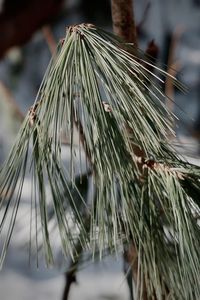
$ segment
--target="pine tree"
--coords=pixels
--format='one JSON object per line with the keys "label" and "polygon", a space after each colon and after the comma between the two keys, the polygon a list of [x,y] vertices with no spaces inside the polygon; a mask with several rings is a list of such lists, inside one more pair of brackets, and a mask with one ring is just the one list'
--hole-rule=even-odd
{"label": "pine tree", "polygon": [[[171,76],[156,66],[157,76],[147,68],[153,64],[135,46],[125,42],[116,36],[90,24],[83,24],[68,27],[65,39],[59,43],[57,50],[50,63],[34,104],[30,109],[23,123],[14,145],[0,172],[0,207],[2,215],[0,222],[0,233],[7,231],[5,238],[1,237],[3,245],[1,255],[1,267],[5,258],[15,223],[26,173],[32,175],[31,209],[31,244],[37,253],[41,245],[37,235],[42,234],[42,244],[47,265],[52,265],[54,261],[53,242],[48,222],[56,220],[64,255],[76,261],[81,251],[86,250],[101,257],[105,251],[114,252],[124,248],[131,243],[137,251],[137,262],[136,299],[200,299],[200,261],[199,257],[200,239],[200,232],[198,220],[200,205],[199,201],[200,189],[200,168],[189,163],[174,150],[168,138],[169,132],[174,134],[171,124],[174,117],[163,104],[164,95],[161,86],[164,82],[163,77]],[[81,190],[82,183],[89,176],[93,192],[90,198],[83,197]],[[65,148],[63,141],[66,136],[70,138],[70,163],[68,167],[64,158]],[[76,166],[77,160],[79,165],[79,177],[77,181]],[[183,88],[176,79],[171,77],[179,88]],[[85,153],[86,167],[84,165],[83,149]],[[74,143],[78,134],[78,146]]]}

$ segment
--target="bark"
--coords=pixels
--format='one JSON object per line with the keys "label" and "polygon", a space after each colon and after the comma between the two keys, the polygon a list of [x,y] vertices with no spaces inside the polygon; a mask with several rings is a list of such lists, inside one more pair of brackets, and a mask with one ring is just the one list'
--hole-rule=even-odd
{"label": "bark", "polygon": [[[135,46],[137,46],[136,24],[135,23],[133,5],[133,0],[112,0],[111,3],[112,13],[113,29],[114,33],[123,39],[127,42],[134,43]],[[132,241],[124,253],[124,263],[127,262],[131,267],[132,274],[132,278],[135,284],[139,288],[138,292],[140,293],[140,286],[141,282],[138,282],[138,257],[137,250]],[[133,150],[134,154],[138,159],[138,161],[143,161],[145,154],[143,150],[136,146],[134,146]],[[147,300],[147,294],[145,282],[143,280],[143,286],[142,299]],[[130,291],[130,298],[133,299],[133,291],[129,281],[131,279],[127,276],[127,280]],[[143,164],[139,162],[138,168],[142,168]],[[131,130],[127,125],[127,130],[128,134]]]}
{"label": "bark", "polygon": [[113,29],[114,33],[128,42],[133,43],[137,46],[137,42],[136,29],[134,16],[133,9],[133,1],[131,0],[112,0],[111,3],[112,13]]}

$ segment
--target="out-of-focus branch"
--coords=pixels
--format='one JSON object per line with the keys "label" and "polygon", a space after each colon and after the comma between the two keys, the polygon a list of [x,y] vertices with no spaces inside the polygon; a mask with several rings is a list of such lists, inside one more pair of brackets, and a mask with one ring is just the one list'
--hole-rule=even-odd
{"label": "out-of-focus branch", "polygon": [[15,100],[10,91],[3,82],[0,81],[0,88],[5,96],[6,97],[2,97],[2,99],[5,99],[8,104],[12,109],[14,113],[14,114],[19,120],[21,122],[23,121],[25,116],[24,115],[17,104]]}
{"label": "out-of-focus branch", "polygon": [[159,49],[154,40],[152,40],[148,43],[147,48],[145,52],[147,56],[147,58],[149,58],[153,64],[152,65],[146,64],[144,62],[144,65],[149,71],[153,73],[154,72],[154,68],[153,63],[155,66],[158,57],[159,51]]}
{"label": "out-of-focus branch", "polygon": [[65,284],[62,300],[67,300],[69,299],[69,295],[71,287],[72,284],[77,282],[76,278],[76,274],[78,266],[78,260],[75,262],[71,262],[70,266],[69,267],[69,271],[65,273]]}
{"label": "out-of-focus branch", "polygon": [[56,50],[56,46],[57,44],[53,34],[50,26],[45,26],[42,28],[42,32],[45,39],[48,45],[50,51],[52,55],[54,54]]}
{"label": "out-of-focus branch", "polygon": [[[137,46],[136,26],[134,18],[133,1],[131,0],[111,0],[112,7],[112,11],[113,29],[114,33],[123,38],[126,42],[130,42]],[[131,268],[132,277],[136,285],[140,285],[138,281],[134,280],[137,278],[138,270],[137,260],[138,256],[137,250],[133,242],[126,247],[128,248],[124,250],[124,263],[128,263]],[[143,158],[145,155],[144,150],[140,148],[135,144],[132,149],[134,154],[134,156]],[[130,284],[131,279],[128,275],[127,282],[129,287],[130,297],[133,298],[133,289],[132,284]],[[127,134],[133,133],[129,126],[127,124]],[[143,295],[142,295],[145,300],[146,292],[144,286]],[[138,167],[142,169],[142,164],[138,163]]]}
{"label": "out-of-focus branch", "polygon": [[143,26],[147,19],[149,11],[151,6],[151,2],[149,1],[148,1],[145,8],[144,9],[142,17],[140,21],[137,25],[136,27],[136,31],[138,36],[143,33]]}
{"label": "out-of-focus branch", "polygon": [[[169,111],[173,113],[174,109],[174,87],[173,80],[172,78],[168,76],[166,79],[165,86],[165,95],[167,96],[166,101],[165,103]],[[179,61],[177,61],[172,64],[169,66],[167,71],[170,75],[175,77],[176,76],[178,71],[179,71],[181,65]]]}
{"label": "out-of-focus branch", "polygon": [[111,2],[112,12],[113,30],[115,34],[122,38],[127,42],[134,43],[134,45],[137,45],[136,27],[135,24],[133,9],[133,1],[131,0],[112,0]]}
{"label": "out-of-focus branch", "polygon": [[[175,77],[181,66],[180,62],[179,61],[175,61],[175,53],[180,37],[184,30],[182,27],[177,27],[172,35],[169,52],[167,66],[167,73]],[[173,113],[174,109],[174,88],[173,79],[169,76],[166,77],[165,88],[166,101],[165,103],[169,111]]]}

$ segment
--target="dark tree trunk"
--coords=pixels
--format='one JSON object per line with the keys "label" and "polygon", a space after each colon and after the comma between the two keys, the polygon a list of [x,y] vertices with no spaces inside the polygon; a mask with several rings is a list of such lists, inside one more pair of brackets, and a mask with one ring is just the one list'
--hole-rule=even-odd
{"label": "dark tree trunk", "polygon": [[133,9],[133,1],[131,0],[112,0],[111,3],[112,13],[113,29],[114,33],[128,42],[133,43],[137,46],[137,42],[136,29],[134,16]]}
{"label": "dark tree trunk", "polygon": [[[112,0],[111,3],[112,13],[113,29],[114,33],[123,39],[127,42],[132,43],[137,47],[137,41],[136,26],[135,22],[133,4],[133,0]],[[136,287],[138,284],[137,279],[138,265],[138,261],[137,257],[138,257],[136,248],[132,242],[124,252],[124,265],[128,264],[131,268],[127,274],[127,281],[130,293],[130,299],[133,300],[133,286],[131,283],[131,275]],[[143,149],[138,149],[138,147],[134,147],[133,151],[136,156],[143,156],[144,154]],[[142,299],[147,300],[147,295],[145,286],[145,282],[142,294]],[[127,126],[127,131],[131,130]],[[126,273],[126,268],[124,270]]]}
{"label": "dark tree trunk", "polygon": [[65,286],[63,294],[62,300],[67,300],[69,299],[69,295],[70,289],[72,284],[77,282],[76,279],[76,274],[78,261],[73,263],[71,263],[70,267],[71,269],[67,272],[65,274]]}

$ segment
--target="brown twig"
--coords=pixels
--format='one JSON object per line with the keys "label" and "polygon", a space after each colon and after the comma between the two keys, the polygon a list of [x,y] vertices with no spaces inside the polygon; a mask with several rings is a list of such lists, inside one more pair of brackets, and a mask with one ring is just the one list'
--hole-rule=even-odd
{"label": "brown twig", "polygon": [[[133,1],[131,0],[111,0],[112,7],[112,13],[113,29],[114,33],[123,38],[126,42],[130,42],[137,46],[136,26],[134,18]],[[133,242],[130,242],[130,245],[128,245],[128,249],[125,250],[124,258],[130,266],[132,270],[133,280],[135,280],[134,274],[138,274],[138,266],[133,262],[137,260],[138,254]],[[143,162],[145,155],[144,150],[137,146],[138,145],[133,145],[132,149],[133,153],[133,156],[138,158],[141,157]],[[126,125],[127,134],[129,135],[133,133],[130,127]],[[133,294],[132,287],[129,286],[130,296],[132,297]],[[138,168],[141,170],[143,165],[138,164]],[[145,297],[145,290],[142,295]],[[127,281],[129,280],[127,277]],[[137,282],[134,283],[137,284]]]}
{"label": "brown twig", "polygon": [[[171,113],[175,112],[174,111],[174,97],[175,99],[174,92],[174,88],[173,79],[169,76],[167,76],[165,83],[165,90],[166,100],[165,102],[166,106]],[[171,65],[168,65],[167,73],[174,77],[176,76],[181,66],[180,62],[179,61],[175,61],[177,62],[171,63]]]}
{"label": "brown twig", "polygon": [[44,37],[46,41],[50,51],[52,55],[55,53],[57,45],[56,41],[53,34],[50,26],[46,26],[42,27],[42,32]]}
{"label": "brown twig", "polygon": [[[184,28],[182,27],[177,27],[172,35],[169,52],[167,64],[167,73],[168,73],[173,76],[176,76],[177,73],[180,68],[180,63],[179,61],[175,61],[175,53],[180,37],[184,30]],[[166,105],[172,113],[174,109],[173,101],[170,101],[170,99],[174,100],[174,87],[172,78],[169,77],[171,76],[167,76],[165,84],[165,93],[168,98],[166,100]]]}
{"label": "brown twig", "polygon": [[150,59],[153,64],[145,64],[145,61],[144,64],[145,68],[149,70],[152,74],[154,72],[154,68],[153,63],[155,66],[158,56],[159,52],[159,48],[155,42],[156,41],[152,40],[148,43],[145,53],[148,59],[149,57]]}
{"label": "brown twig", "polygon": [[20,109],[14,98],[11,93],[11,92],[5,84],[1,81],[0,82],[0,89],[4,92],[2,93],[6,96],[1,98],[4,99],[5,99],[12,109],[15,115],[21,123],[23,121],[25,116]]}
{"label": "brown twig", "polygon": [[[175,53],[177,46],[179,40],[182,33],[183,33],[184,29],[183,27],[177,27],[172,35],[169,51],[167,66],[167,73],[174,77],[176,76],[181,66],[180,62],[179,61],[175,61]],[[174,111],[174,97],[175,99],[174,92],[174,88],[173,79],[169,76],[166,77],[165,86],[165,90],[166,100],[165,102],[166,106],[171,113],[175,112]],[[169,138],[173,139],[173,136],[169,134]]]}

